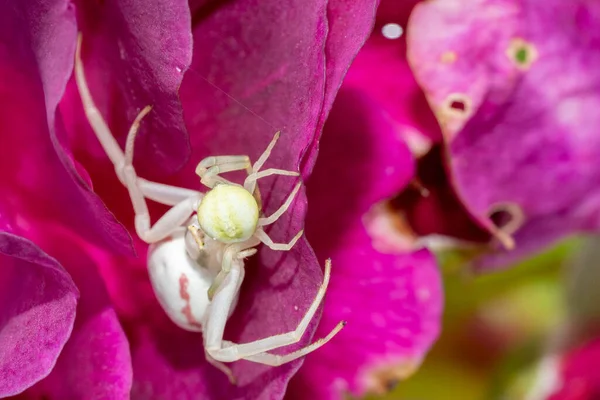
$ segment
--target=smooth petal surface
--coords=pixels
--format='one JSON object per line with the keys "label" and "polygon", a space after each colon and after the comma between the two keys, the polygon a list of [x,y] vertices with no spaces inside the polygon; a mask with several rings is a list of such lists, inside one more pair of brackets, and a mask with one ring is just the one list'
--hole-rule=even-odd
{"label": "smooth petal surface", "polygon": [[[174,172],[184,164],[189,156],[189,145],[178,94],[183,76],[191,61],[192,45],[190,13],[187,1],[182,0],[172,1],[156,0],[141,2],[127,0],[102,2],[78,1],[78,23],[83,36],[82,55],[86,74],[94,100],[111,128],[115,137],[123,144],[130,125],[141,109],[150,104],[154,109],[144,120],[144,128],[140,133],[136,145],[136,167],[146,175],[165,176]],[[78,111],[79,104],[75,82],[72,80],[67,98],[60,107],[69,117],[82,116]],[[87,135],[78,134],[77,139],[97,150],[96,154],[103,154],[93,134]],[[85,122],[75,120],[68,123]]]}
{"label": "smooth petal surface", "polygon": [[58,356],[69,336],[73,327],[76,305],[79,292],[69,276],[56,260],[50,257],[31,242],[20,237],[4,232],[0,232],[0,375],[0,398],[19,393],[47,375],[54,366]]}
{"label": "smooth petal surface", "polygon": [[301,169],[304,177],[308,177],[314,165],[317,156],[319,139],[322,133],[325,122],[330,111],[337,93],[351,64],[368,37],[373,27],[375,15],[379,0],[362,0],[358,1],[346,0],[332,0],[327,2],[327,16],[328,26],[327,39],[325,45],[325,70],[326,68],[324,98],[316,131],[310,147],[307,150]]}
{"label": "smooth petal surface", "polygon": [[357,396],[369,391],[381,392],[414,371],[438,334],[442,303],[440,279],[434,257],[427,250],[411,253],[378,250],[378,233],[369,228],[369,211],[379,202],[391,196],[408,184],[414,172],[414,162],[408,149],[395,130],[393,123],[378,106],[357,90],[342,88],[326,124],[319,158],[308,184],[308,195],[312,203],[307,217],[307,235],[320,259],[332,257],[332,276],[317,336],[325,335],[339,320],[348,320],[348,325],[330,343],[307,357],[306,362],[292,382],[288,394],[289,398],[341,399],[347,391]]}
{"label": "smooth petal surface", "polygon": [[[600,6],[594,1],[553,2],[472,0],[466,1],[433,1],[424,3],[415,10],[409,28],[409,56],[415,75],[425,90],[431,105],[444,129],[453,183],[460,198],[480,224],[495,234],[508,249],[516,245],[512,258],[522,257],[568,234],[579,231],[596,231],[600,225],[598,194],[595,189],[600,173],[596,163],[600,155],[599,115],[595,111],[600,104],[600,33],[594,28],[600,20]],[[484,267],[500,266],[511,260],[501,255],[481,261]],[[504,213],[504,223],[493,224],[490,215]]]}
{"label": "smooth petal surface", "polygon": [[48,252],[59,259],[73,278],[81,293],[73,331],[50,375],[26,392],[26,398],[36,399],[42,397],[53,399],[87,399],[92,398],[129,399],[132,380],[132,366],[129,349],[129,344],[115,311],[107,295],[102,278],[98,272],[98,264],[103,261],[102,251],[94,248],[77,236],[55,225],[44,226],[43,232],[52,232],[51,237],[39,237],[38,240]]}
{"label": "smooth petal surface", "polygon": [[406,58],[406,34],[402,33],[398,38],[385,37],[383,31],[392,24],[397,26],[405,31],[411,10],[418,1],[412,0],[399,2],[394,0],[383,0],[380,5],[377,12],[377,20],[373,31],[366,43],[357,56],[344,82],[344,86],[356,88],[367,94],[374,100],[390,115],[399,133],[408,144],[415,155],[420,156],[427,152],[433,143],[441,141],[441,133],[438,125],[421,89],[415,80]]}
{"label": "smooth petal surface", "polygon": [[0,5],[0,100],[0,167],[3,172],[0,189],[3,200],[0,208],[10,226],[9,230],[27,236],[36,228],[30,224],[37,219],[58,219],[93,240],[116,249],[125,249],[128,242],[127,234],[114,220],[99,200],[83,183],[76,173],[75,168],[65,153],[58,140],[62,132],[61,120],[55,117],[56,106],[63,93],[66,82],[71,73],[76,34],[75,13],[72,4],[67,1],[40,1],[36,2],[4,3]]}

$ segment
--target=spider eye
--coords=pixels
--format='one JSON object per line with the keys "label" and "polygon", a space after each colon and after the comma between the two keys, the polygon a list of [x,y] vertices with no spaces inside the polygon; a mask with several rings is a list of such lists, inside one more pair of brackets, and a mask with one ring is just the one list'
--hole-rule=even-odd
{"label": "spider eye", "polygon": [[258,204],[250,192],[242,187],[234,185],[222,184],[216,186],[205,195],[199,205],[197,215],[200,226],[205,233],[210,237],[224,243],[232,243],[245,241],[251,237],[254,233],[258,224],[259,212]]}

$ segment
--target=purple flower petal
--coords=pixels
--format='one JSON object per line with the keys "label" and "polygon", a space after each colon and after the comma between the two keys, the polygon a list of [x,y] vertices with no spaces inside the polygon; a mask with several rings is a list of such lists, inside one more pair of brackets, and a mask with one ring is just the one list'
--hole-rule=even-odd
{"label": "purple flower petal", "polygon": [[326,36],[325,0],[313,0],[309,3],[261,2],[260,7],[254,7],[252,1],[237,1],[219,5],[216,10],[203,8],[193,11],[195,48],[193,62],[181,88],[181,97],[194,152],[188,167],[192,173],[197,162],[208,155],[225,154],[248,154],[253,160],[260,156],[277,130],[283,133],[268,163],[281,168],[297,170],[301,155],[314,138],[322,106],[325,83],[324,51]]}
{"label": "purple flower petal", "polygon": [[0,232],[0,305],[0,397],[17,394],[47,375],[54,366],[58,356],[70,335],[75,317],[75,309],[79,293],[72,280],[56,260],[50,257],[28,240],[5,232]]}
{"label": "purple flower petal", "polygon": [[98,264],[103,261],[102,251],[95,249],[78,237],[56,226],[47,226],[43,231],[52,232],[52,237],[39,239],[51,253],[59,259],[73,278],[81,293],[73,331],[50,375],[26,392],[30,398],[47,397],[53,399],[83,399],[96,398],[129,399],[132,380],[132,367],[129,349],[129,344],[115,311],[107,295],[102,278],[98,273]]}
{"label": "purple flower petal", "polygon": [[399,133],[407,142],[416,155],[422,155],[429,149],[433,142],[439,142],[441,138],[441,133],[422,91],[415,80],[406,58],[406,35],[404,34],[397,38],[388,38],[384,36],[382,30],[387,24],[395,24],[406,30],[408,16],[417,1],[404,1],[400,4],[395,0],[382,1],[378,9],[375,27],[369,39],[359,53],[344,82],[345,86],[359,89],[378,102],[380,106],[392,117]]}
{"label": "purple flower petal", "polygon": [[[80,2],[78,18],[83,37],[82,55],[86,73],[94,99],[117,138],[123,143],[131,123],[143,106],[152,105],[154,110],[144,119],[144,128],[136,140],[136,168],[145,173],[156,176],[166,176],[179,168],[186,162],[189,155],[189,144],[177,93],[185,72],[190,65],[192,44],[189,7],[185,0],[171,1],[153,0],[149,2],[129,1],[107,2]],[[88,144],[98,149],[97,141],[91,132],[87,136]],[[72,81],[72,95],[77,91]]]}
{"label": "purple flower petal", "polygon": [[76,30],[74,9],[70,1],[57,1],[2,3],[0,7],[0,42],[4,43],[0,51],[0,140],[3,144],[0,148],[0,167],[4,171],[0,186],[3,202],[1,211],[10,225],[10,230],[26,236],[36,228],[30,222],[46,218],[56,218],[95,241],[117,249],[124,249],[128,240],[127,234],[114,220],[96,196],[88,189],[77,175],[75,169],[59,142],[62,132],[61,118],[55,118],[56,107],[72,69]]}
{"label": "purple flower petal", "polygon": [[554,378],[552,384],[554,391],[548,396],[548,400],[592,400],[597,399],[600,395],[600,342],[597,338],[561,356],[557,365],[553,365],[556,369]]}
{"label": "purple flower petal", "polygon": [[319,139],[324,125],[338,91],[351,63],[364,43],[373,27],[375,13],[377,8],[378,0],[349,1],[345,0],[332,0],[327,3],[327,14],[328,30],[325,51],[326,70],[324,99],[315,135],[303,161],[302,171],[303,177],[308,177],[314,165],[317,156]]}
{"label": "purple flower petal", "polygon": [[[174,182],[183,186],[198,185],[194,171],[197,162],[208,155],[231,154],[248,154],[254,161],[263,152],[277,130],[283,132],[266,166],[297,171],[303,156],[318,136],[319,122],[324,116],[324,93],[333,96],[352,56],[362,41],[355,38],[367,35],[369,21],[363,18],[356,33],[348,26],[349,43],[340,43],[338,37],[331,39],[338,46],[331,49],[327,59],[330,66],[326,73],[324,52],[327,38],[326,1],[314,1],[310,3],[262,2],[259,8],[249,1],[240,1],[208,7],[193,7],[195,48],[194,59],[181,88],[181,96],[193,149],[192,161]],[[140,334],[143,339],[134,351],[135,387],[142,394],[170,397],[192,393],[212,398],[238,398],[257,399],[282,397],[289,379],[300,366],[302,359],[276,368],[245,362],[233,363],[232,369],[239,386],[231,387],[223,373],[204,362],[200,335],[185,333],[173,334],[164,329]],[[246,342],[295,329],[323,279],[321,269],[305,239],[301,239],[291,252],[277,253],[264,248],[245,264],[247,273],[238,307],[229,322],[226,337],[236,342]],[[293,206],[268,233],[276,241],[287,241],[302,228],[306,207],[306,198],[302,190]],[[272,212],[287,198],[296,180],[292,178],[267,178],[259,182],[266,215]],[[285,354],[309,342],[318,322],[316,317],[299,344],[285,350]],[[331,81],[326,82],[327,72],[331,72]]]}
{"label": "purple flower petal", "polygon": [[[409,54],[415,74],[425,90],[431,105],[443,127],[448,148],[452,180],[460,198],[478,221],[492,232],[509,248],[516,242],[515,258],[528,254],[567,234],[579,231],[596,231],[600,224],[598,194],[593,191],[600,176],[597,161],[600,156],[600,136],[597,131],[600,119],[595,111],[600,103],[600,33],[594,28],[600,20],[600,8],[597,2],[581,0],[572,2],[553,1],[544,3],[534,2],[472,0],[466,1],[433,1],[424,3],[415,9],[409,28]],[[502,257],[482,261],[488,267],[507,263]],[[491,214],[504,214],[505,223],[493,224]]]}
{"label": "purple flower petal", "polygon": [[408,148],[398,137],[391,120],[384,115],[379,107],[357,90],[342,88],[325,127],[319,160],[308,184],[308,196],[315,208],[310,208],[307,220],[307,235],[320,259],[332,257],[332,276],[317,336],[321,336],[342,319],[349,323],[331,342],[306,358],[306,362],[292,381],[288,394],[289,398],[342,399],[346,391],[359,396],[368,391],[383,391],[390,384],[409,375],[416,369],[438,333],[442,303],[440,279],[434,257],[426,250],[413,253],[386,253],[377,249],[377,232],[368,232],[368,214],[374,205],[401,190],[410,180],[414,172],[414,162]]}

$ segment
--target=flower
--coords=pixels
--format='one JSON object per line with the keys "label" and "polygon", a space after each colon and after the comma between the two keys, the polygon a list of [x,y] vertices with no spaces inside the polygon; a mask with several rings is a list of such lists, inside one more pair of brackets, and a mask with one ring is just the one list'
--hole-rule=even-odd
{"label": "flower", "polygon": [[[78,3],[77,11],[69,1],[54,1],[50,4],[32,2],[0,11],[0,34],[19,38],[1,63],[7,83],[0,87],[12,101],[2,103],[2,134],[17,132],[2,158],[3,165],[17,172],[0,185],[4,199],[0,213],[3,229],[0,250],[4,263],[2,284],[21,291],[7,290],[0,311],[7,322],[1,329],[0,371],[12,373],[0,388],[0,397],[20,393],[22,398],[266,398],[283,398],[290,379],[301,366],[303,359],[275,368],[243,361],[230,365],[239,385],[231,385],[224,374],[206,362],[200,333],[185,332],[167,319],[152,292],[145,264],[147,248],[133,233],[133,212],[129,198],[86,120],[71,72],[77,30],[83,34],[83,59],[92,95],[116,138],[122,145],[131,121],[144,105],[155,106],[143,124],[133,162],[140,176],[180,186],[199,188],[194,163],[210,154],[247,154],[254,160],[279,128],[284,132],[269,161],[278,168],[301,170],[304,179],[309,178],[316,157],[320,133],[348,66],[371,30],[376,2],[300,1],[290,3],[237,1],[220,4],[165,2]],[[376,348],[370,334],[354,340],[360,321],[338,345],[343,349],[358,348],[359,354],[350,370],[340,369],[339,377],[352,392],[380,388],[393,364],[392,379],[416,367],[437,335],[441,301],[439,281],[433,257],[425,250],[412,254],[385,254],[374,249],[362,221],[372,204],[402,187],[413,172],[412,159],[401,142],[386,133],[375,144],[383,154],[389,144],[402,163],[395,169],[391,158],[368,159],[338,176],[340,186],[349,184],[347,173],[378,173],[390,167],[395,171],[360,194],[355,215],[342,213],[338,221],[352,224],[349,230],[320,236],[330,222],[308,222],[321,259],[334,256],[332,288],[324,310],[324,325],[346,313],[344,286],[361,290],[392,291],[390,304],[375,297],[369,309],[357,310],[357,319],[371,324],[390,339]],[[246,262],[246,277],[238,306],[228,324],[226,337],[239,343],[294,329],[324,276],[308,241],[302,238],[292,251],[281,254],[264,249]],[[309,199],[316,209],[336,207],[325,190],[300,194],[293,206],[268,233],[277,241],[287,240],[302,227]],[[292,178],[267,179],[259,184],[266,215],[278,207],[294,185]],[[350,96],[361,107],[355,112],[385,126],[382,116],[359,98]],[[15,14],[28,22],[29,35],[16,35]],[[316,317],[297,347],[310,342],[319,322]],[[328,131],[334,139],[347,130],[334,121]],[[389,334],[381,318],[398,318]],[[327,244],[327,239],[348,241],[348,246]],[[164,212],[164,207],[151,207],[153,216]],[[344,272],[359,276],[344,283]],[[388,271],[395,281],[381,283]],[[347,98],[335,107],[345,111]],[[327,382],[318,390],[330,391]],[[17,340],[11,332],[24,332]]]}

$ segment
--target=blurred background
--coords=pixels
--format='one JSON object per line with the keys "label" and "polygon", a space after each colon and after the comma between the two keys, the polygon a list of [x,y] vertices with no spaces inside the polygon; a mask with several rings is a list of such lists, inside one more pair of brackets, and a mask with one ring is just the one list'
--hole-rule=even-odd
{"label": "blurred background", "polygon": [[[464,256],[458,252],[446,252],[439,256],[443,272],[446,300],[442,333],[420,369],[408,380],[401,382],[386,395],[366,397],[370,399],[457,399],[471,400],[494,399],[536,399],[534,388],[540,377],[540,360],[553,350],[555,342],[559,341],[568,317],[569,304],[590,308],[598,307],[597,299],[585,298],[583,286],[597,281],[586,281],[581,275],[595,273],[582,265],[582,252],[586,252],[598,260],[598,241],[587,241],[581,238],[571,238],[545,252],[504,271],[475,276],[466,273]],[[595,263],[586,265],[596,267]],[[565,268],[566,264],[574,268]]]}
{"label": "blurred background", "polygon": [[[405,381],[389,383],[389,394],[366,399],[459,399],[600,400],[600,352],[596,349],[597,323],[600,312],[600,241],[592,236],[597,229],[593,207],[582,206],[597,186],[595,176],[598,165],[594,154],[600,133],[599,111],[588,109],[600,91],[593,63],[598,60],[600,38],[591,27],[599,19],[598,2],[466,1],[441,0],[396,2],[384,0],[380,6],[375,30],[350,71],[345,85],[354,83],[376,100],[399,125],[403,136],[418,161],[418,173],[413,185],[389,202],[415,238],[437,237],[431,243],[439,262],[444,281],[445,301],[442,333],[418,371]],[[489,187],[481,184],[479,190],[513,202],[520,209],[517,214],[508,208],[485,214],[505,236],[487,237],[465,212],[465,207],[473,212],[477,191],[469,192],[467,175],[462,164],[478,170],[484,183],[489,176]],[[580,195],[548,212],[541,203],[554,201],[553,194],[573,193],[589,184]],[[500,254],[489,269],[473,267],[473,262],[487,254]],[[541,229],[528,226],[530,216],[553,222]],[[517,164],[501,180],[493,171],[513,162]],[[530,239],[540,245],[535,251],[519,252],[520,247]],[[479,163],[475,150],[489,150],[490,163]],[[560,241],[542,238],[558,226],[568,226],[557,230]],[[552,175],[559,165],[569,170],[567,175]],[[439,237],[451,238],[451,246],[439,246]],[[522,157],[523,146],[540,146]],[[562,164],[571,156],[578,167]],[[530,173],[541,166],[535,181]],[[509,229],[506,219],[519,222]],[[568,208],[578,209],[580,214],[563,211]],[[547,195],[538,199],[536,188]],[[496,142],[485,139],[495,135],[499,138]],[[556,147],[562,155],[553,159]]]}

